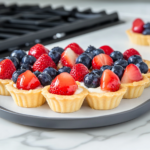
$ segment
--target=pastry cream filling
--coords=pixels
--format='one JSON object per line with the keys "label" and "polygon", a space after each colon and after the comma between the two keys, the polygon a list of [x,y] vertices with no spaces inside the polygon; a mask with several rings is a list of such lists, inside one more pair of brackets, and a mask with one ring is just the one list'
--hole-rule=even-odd
{"label": "pastry cream filling", "polygon": [[78,88],[75,92],[74,95],[81,93],[83,90],[82,88]]}
{"label": "pastry cream filling", "polygon": [[[44,87],[40,85],[41,86],[39,86],[34,89],[31,90],[41,89]],[[16,85],[17,84],[13,84],[14,87],[17,88]],[[23,89],[18,89],[21,90]]]}

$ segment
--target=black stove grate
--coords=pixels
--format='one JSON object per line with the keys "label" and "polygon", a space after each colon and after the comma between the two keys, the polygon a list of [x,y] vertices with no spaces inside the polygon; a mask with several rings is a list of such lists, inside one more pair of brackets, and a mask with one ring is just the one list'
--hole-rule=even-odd
{"label": "black stove grate", "polygon": [[15,4],[14,5],[6,6],[0,3],[0,57],[3,57],[9,54],[12,50],[17,49],[27,49],[33,45],[39,43],[48,44],[85,33],[98,29],[106,27],[120,23],[123,23],[119,19],[117,12],[112,13],[107,15],[106,11],[101,11],[97,13],[92,12],[90,8],[83,11],[78,11],[78,9],[74,8],[69,11],[64,9],[64,7],[59,7],[54,9],[50,6],[45,7],[41,8],[37,5],[27,5],[19,6]]}

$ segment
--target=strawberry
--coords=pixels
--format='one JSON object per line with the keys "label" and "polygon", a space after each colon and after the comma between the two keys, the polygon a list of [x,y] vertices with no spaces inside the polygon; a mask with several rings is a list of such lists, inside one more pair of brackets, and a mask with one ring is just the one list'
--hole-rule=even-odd
{"label": "strawberry", "polygon": [[65,49],[66,50],[69,48],[77,54],[79,55],[83,53],[85,51],[76,43],[72,43],[68,45]]}
{"label": "strawberry", "polygon": [[61,59],[60,59],[63,66],[66,66],[72,68],[75,63],[78,56],[75,52],[70,49],[68,49],[64,51],[61,55]]}
{"label": "strawberry", "polygon": [[52,82],[50,86],[50,88],[49,92],[53,94],[64,95],[73,95],[74,93],[78,88],[78,86],[75,81],[73,77],[68,73],[64,72],[64,73],[59,74]]}
{"label": "strawberry", "polygon": [[138,55],[141,56],[139,52],[133,48],[126,50],[123,54],[124,59],[128,60],[128,58],[134,55]]}
{"label": "strawberry", "polygon": [[111,66],[113,63],[113,61],[111,57],[106,54],[100,54],[96,56],[95,56],[92,61],[92,65],[93,69],[100,69],[103,65],[107,65]]}
{"label": "strawberry", "polygon": [[26,71],[20,75],[19,76],[16,83],[16,87],[19,89],[26,90],[36,89],[35,88],[41,85],[39,80],[38,79],[31,71],[28,70]]}
{"label": "strawberry", "polygon": [[11,79],[12,78],[12,74],[16,71],[16,69],[12,61],[8,59],[4,59],[4,60],[0,62],[0,79]]}
{"label": "strawberry", "polygon": [[121,80],[121,83],[130,83],[139,81],[143,79],[141,72],[137,66],[133,64],[129,64],[126,68],[124,72],[123,76]]}
{"label": "strawberry", "polygon": [[132,27],[132,31],[138,33],[142,33],[144,29],[144,27],[143,29],[144,24],[143,20],[139,18],[138,18],[134,20],[133,23]]}
{"label": "strawberry", "polygon": [[87,67],[82,64],[79,63],[79,64],[74,65],[71,70],[70,74],[75,80],[76,81],[82,82],[84,78],[85,75],[89,73],[89,71]]}
{"label": "strawberry", "polygon": [[105,46],[101,46],[100,49],[102,49],[105,53],[105,54],[109,55],[113,52],[115,51],[109,46],[107,45],[103,45]]}
{"label": "strawberry", "polygon": [[43,54],[48,54],[49,52],[49,50],[48,49],[44,47],[45,46],[41,44],[37,44],[32,47],[30,49],[28,53],[28,55],[32,55],[33,56],[37,59]]}
{"label": "strawberry", "polygon": [[114,92],[119,90],[121,82],[120,84],[120,80],[116,74],[111,71],[107,69],[103,72],[100,82],[101,84],[101,89],[105,91],[109,91]]}
{"label": "strawberry", "polygon": [[55,68],[56,70],[56,65],[51,58],[52,57],[50,57],[46,54],[44,54],[40,56],[36,61],[33,66],[32,70],[34,71],[38,71],[42,72],[45,68],[50,67]]}

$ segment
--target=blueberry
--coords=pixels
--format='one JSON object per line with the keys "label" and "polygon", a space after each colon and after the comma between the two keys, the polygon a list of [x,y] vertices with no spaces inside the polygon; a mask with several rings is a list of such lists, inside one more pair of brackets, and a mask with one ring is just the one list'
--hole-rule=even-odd
{"label": "blueberry", "polygon": [[0,62],[4,60],[6,58],[0,58]]}
{"label": "blueberry", "polygon": [[92,60],[95,56],[94,53],[89,52],[85,52],[82,54],[84,54],[91,58]]}
{"label": "blueberry", "polygon": [[60,47],[55,47],[50,50],[52,51],[55,52],[53,51],[60,53],[61,55],[64,51],[64,49]]}
{"label": "blueberry", "polygon": [[115,51],[111,53],[110,56],[113,60],[115,63],[116,60],[123,59],[123,54],[122,53],[118,51]]}
{"label": "blueberry", "polygon": [[149,22],[143,25],[145,26],[142,26],[146,29],[150,29],[150,22]]}
{"label": "blueberry", "polygon": [[61,55],[59,52],[55,51],[51,51],[50,50],[49,55],[55,63],[55,64],[59,64],[58,63],[60,59]]}
{"label": "blueberry", "polygon": [[76,60],[76,64],[80,63],[85,65],[88,69],[90,69],[92,60],[89,56],[84,53],[80,55],[79,56]]}
{"label": "blueberry", "polygon": [[35,63],[36,59],[34,56],[29,55],[25,55],[22,59],[21,62],[22,64],[26,64],[33,65]]}
{"label": "blueberry", "polygon": [[134,56],[129,57],[128,62],[130,64],[136,64],[142,62],[142,60],[141,56],[137,55],[132,55]]}
{"label": "blueberry", "polygon": [[101,54],[104,54],[104,51],[101,49],[96,49],[91,52],[91,54],[92,52],[94,56]]}
{"label": "blueberry", "polygon": [[33,72],[36,76],[37,77],[42,73],[38,71],[34,71],[36,72]]}
{"label": "blueberry", "polygon": [[141,73],[147,73],[148,71],[148,65],[146,63],[142,62],[138,63],[135,65],[140,69]]}
{"label": "blueberry", "polygon": [[32,71],[32,66],[28,64],[21,64],[20,69],[24,69]]}
{"label": "blueberry", "polygon": [[90,47],[89,45],[85,52],[89,53],[90,52],[91,52],[96,49],[95,47],[90,45]]}
{"label": "blueberry", "polygon": [[124,68],[123,67],[119,65],[116,65],[112,67],[111,71],[115,73],[121,80],[122,77],[124,72]]}
{"label": "blueberry", "polygon": [[96,69],[94,69],[94,71],[93,69],[91,73],[93,73],[97,75],[101,78],[102,74],[102,72],[100,70]]}
{"label": "blueberry", "polygon": [[52,78],[53,80],[58,74],[58,73],[56,69],[49,67],[47,68],[45,68],[43,72],[44,73],[45,73],[49,74]]}
{"label": "blueberry", "polygon": [[11,54],[12,57],[16,57],[20,62],[24,56],[27,55],[25,51],[21,50],[14,50]]}
{"label": "blueberry", "polygon": [[65,72],[66,72],[70,73],[71,69],[72,68],[68,67],[65,66],[63,67],[58,70],[58,74]]}
{"label": "blueberry", "polygon": [[127,61],[123,59],[120,59],[116,61],[115,60],[114,65],[119,65],[123,67],[124,69],[128,66],[128,62]]}
{"label": "blueberry", "polygon": [[50,85],[52,81],[52,78],[49,74],[45,73],[41,73],[38,77],[39,80],[42,86]]}
{"label": "blueberry", "polygon": [[141,33],[144,35],[150,35],[150,29],[146,29]]}
{"label": "blueberry", "polygon": [[91,73],[87,74],[84,78],[84,85],[89,88],[95,88],[100,86],[100,78],[97,74]]}
{"label": "blueberry", "polygon": [[18,70],[13,73],[12,78],[13,82],[16,83],[19,75],[25,72],[27,70],[23,69],[22,70]]}
{"label": "blueberry", "polygon": [[10,59],[13,63],[16,69],[18,69],[20,65],[19,64],[19,60],[15,57],[6,57],[6,59]]}
{"label": "blueberry", "polygon": [[106,65],[105,65],[101,67],[100,70],[102,72],[107,69],[111,70],[112,68],[112,66]]}

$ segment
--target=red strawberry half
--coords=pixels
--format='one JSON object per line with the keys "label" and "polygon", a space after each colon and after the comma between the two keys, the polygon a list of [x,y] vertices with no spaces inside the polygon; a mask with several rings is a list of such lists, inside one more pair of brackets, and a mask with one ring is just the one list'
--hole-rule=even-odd
{"label": "red strawberry half", "polygon": [[39,86],[41,85],[39,80],[38,79],[31,71],[28,70],[26,71],[20,75],[19,76],[17,80],[17,81],[16,85],[18,89],[27,90],[34,89]]}
{"label": "red strawberry half", "polygon": [[114,51],[110,46],[106,45],[102,46],[99,48],[102,49],[105,53],[105,54],[109,55]]}
{"label": "red strawberry half", "polygon": [[12,74],[16,71],[16,69],[12,61],[8,59],[6,59],[0,62],[0,79],[11,79],[12,78]]}
{"label": "red strawberry half", "polygon": [[69,48],[77,54],[79,55],[83,53],[85,51],[76,43],[72,43],[68,45],[65,49],[66,50]]}
{"label": "red strawberry half", "polygon": [[132,31],[138,33],[142,33],[144,29],[144,27],[143,29],[144,24],[143,20],[139,18],[138,18],[134,20],[133,23],[132,27]]}
{"label": "red strawberry half", "polygon": [[63,66],[66,66],[72,68],[75,63],[78,56],[75,52],[68,48],[68,49],[64,51],[61,55],[61,62]]}
{"label": "red strawberry half", "polygon": [[33,56],[37,59],[43,54],[48,54],[49,50],[48,49],[44,47],[45,46],[41,44],[38,44],[34,45],[34,46],[30,48],[28,55],[32,55]]}
{"label": "red strawberry half", "polygon": [[40,56],[36,61],[33,66],[32,70],[34,71],[38,71],[42,72],[45,68],[50,67],[55,68],[56,70],[56,65],[51,58],[52,57],[50,57],[46,54],[44,54]]}
{"label": "red strawberry half", "polygon": [[113,61],[111,57],[106,54],[100,54],[96,56],[95,56],[92,61],[92,65],[93,69],[100,69],[103,65],[107,65],[111,66],[113,63]]}
{"label": "red strawberry half", "polygon": [[81,81],[79,82],[83,81],[85,75],[89,73],[89,71],[87,67],[82,64],[79,63],[79,64],[74,65],[72,69],[71,70],[70,74],[75,80],[76,81]]}
{"label": "red strawberry half", "polygon": [[119,90],[120,86],[120,80],[116,74],[111,71],[107,69],[107,70],[104,71],[102,75],[100,83],[101,83],[101,89],[105,91],[109,91],[114,92]]}
{"label": "red strawberry half", "polygon": [[123,76],[121,80],[121,83],[131,83],[139,81],[143,79],[142,75],[139,69],[136,65],[132,64],[129,64],[126,68],[124,72]]}
{"label": "red strawberry half", "polygon": [[73,77],[68,73],[64,72],[65,73],[62,73],[55,78],[52,82],[50,86],[50,88],[49,92],[53,94],[64,95],[73,95],[76,90],[77,90],[78,86],[75,81]]}
{"label": "red strawberry half", "polygon": [[134,55],[138,55],[141,56],[139,52],[133,48],[126,50],[123,54],[124,59],[128,60],[128,58]]}

